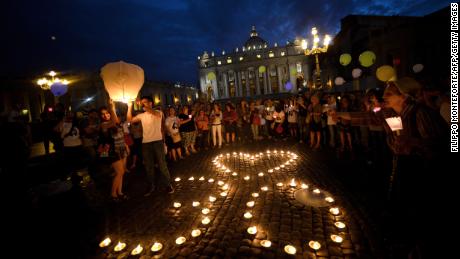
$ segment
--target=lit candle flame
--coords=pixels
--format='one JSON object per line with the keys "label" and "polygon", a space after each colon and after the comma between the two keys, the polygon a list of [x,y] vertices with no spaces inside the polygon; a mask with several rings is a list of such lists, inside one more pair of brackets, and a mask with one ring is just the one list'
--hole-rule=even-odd
{"label": "lit candle flame", "polygon": [[251,194],[253,198],[254,196],[255,198],[259,197],[259,193],[253,193]]}
{"label": "lit candle flame", "polygon": [[281,168],[285,168],[285,165],[280,165]]}
{"label": "lit candle flame", "polygon": [[246,203],[247,207],[253,207],[255,203],[254,201],[250,201]]}
{"label": "lit candle flame", "polygon": [[218,185],[220,186],[224,185],[224,182],[222,181],[218,181]]}
{"label": "lit candle flame", "polygon": [[199,179],[199,181],[204,181],[205,179],[202,175]]}
{"label": "lit candle flame", "polygon": [[313,192],[316,194],[318,194],[322,192],[318,189],[314,189]]}
{"label": "lit candle flame", "polygon": [[258,173],[259,178],[260,177],[263,177],[265,175],[263,174],[265,173],[262,172]]}
{"label": "lit candle flame", "polygon": [[272,169],[268,169],[268,173],[273,173],[274,170]]}
{"label": "lit candle flame", "polygon": [[216,197],[212,196],[209,196],[209,201],[212,202],[216,201]]}
{"label": "lit candle flame", "polygon": [[279,182],[281,183],[277,183],[278,188],[279,187],[282,187],[283,185],[283,183]]}
{"label": "lit candle flame", "polygon": [[346,227],[346,225],[342,222],[335,222],[334,224],[337,228],[342,229]]}
{"label": "lit candle flame", "polygon": [[225,172],[226,173],[228,173],[232,171],[230,169],[226,169]]}
{"label": "lit candle flame", "polygon": [[271,247],[271,241],[267,240],[263,240],[260,242],[261,246],[266,247],[266,248]]}
{"label": "lit candle flame", "polygon": [[312,249],[317,250],[321,248],[321,244],[319,242],[315,241],[314,242],[313,240],[309,242],[309,245]]}
{"label": "lit candle flame", "polygon": [[275,167],[275,170],[280,170],[280,167]]}
{"label": "lit candle flame", "polygon": [[181,207],[181,203],[177,202],[174,202],[173,206],[176,208],[180,208]]}
{"label": "lit candle flame", "polygon": [[108,237],[102,241],[99,245],[101,247],[106,247],[110,245],[111,241],[112,240]]}
{"label": "lit candle flame", "polygon": [[333,208],[332,208],[329,210],[331,214],[336,215],[338,215],[340,213],[339,208],[335,207]]}
{"label": "lit candle flame", "polygon": [[238,175],[235,171],[234,173],[233,171],[232,176],[237,176]]}
{"label": "lit candle flame", "polygon": [[193,176],[188,179],[190,181],[194,181],[194,177]]}
{"label": "lit candle flame", "polygon": [[157,242],[156,242],[152,245],[151,250],[152,252],[156,252],[160,251],[163,247],[163,245],[161,243]]}
{"label": "lit candle flame", "polygon": [[250,180],[250,176],[245,176],[244,179],[245,180],[247,181]]}
{"label": "lit candle flame", "polygon": [[121,251],[122,250],[126,247],[126,243],[123,243],[119,241],[117,245],[114,247],[114,251],[117,252]]}
{"label": "lit candle flame", "polygon": [[176,183],[177,182],[181,181],[181,179],[182,178],[178,177],[176,178],[175,179]]}
{"label": "lit candle flame", "polygon": [[223,185],[221,189],[224,190],[228,190],[229,188],[228,184],[224,184],[226,185]]}
{"label": "lit candle flame", "polygon": [[286,245],[284,248],[284,251],[288,254],[292,255],[296,254],[296,248],[294,246],[290,245]]}
{"label": "lit candle flame", "polygon": [[200,204],[201,203],[197,201],[193,201],[192,206],[195,207],[199,206]]}
{"label": "lit candle flame", "polygon": [[180,245],[186,242],[186,238],[184,237],[178,237],[175,242],[176,242],[176,244]]}
{"label": "lit candle flame", "polygon": [[257,232],[257,227],[256,226],[252,226],[248,228],[247,231],[249,234],[256,234]]}
{"label": "lit candle flame", "polygon": [[203,208],[205,209],[202,209],[202,214],[206,215],[207,214],[211,211],[207,208]]}
{"label": "lit candle flame", "polygon": [[297,185],[294,178],[293,178],[290,183],[291,188],[292,187],[296,187]]}
{"label": "lit candle flame", "polygon": [[266,186],[264,186],[260,188],[262,189],[260,190],[264,191],[268,191],[268,187]]}
{"label": "lit candle flame", "polygon": [[331,197],[326,197],[325,200],[330,203],[333,203],[334,201],[335,200]]}
{"label": "lit candle flame", "polygon": [[212,179],[211,177],[208,181],[209,183],[213,183],[214,181],[213,177]]}
{"label": "lit candle flame", "polygon": [[307,189],[310,187],[306,184],[302,183],[301,186],[302,189]]}
{"label": "lit candle flame", "polygon": [[202,220],[202,224],[206,225],[210,223],[210,219],[207,217],[206,217]]}
{"label": "lit candle flame", "polygon": [[252,218],[252,214],[250,212],[246,212],[244,215],[244,217],[248,219]]}
{"label": "lit candle flame", "polygon": [[330,236],[333,241],[337,243],[341,243],[343,240],[343,238],[341,236],[332,234],[331,236]]}
{"label": "lit candle flame", "polygon": [[198,229],[193,229],[191,233],[192,237],[197,237],[201,235],[201,231]]}
{"label": "lit candle flame", "polygon": [[131,255],[136,255],[140,254],[143,250],[143,248],[139,243],[138,246],[132,250]]}
{"label": "lit candle flame", "polygon": [[220,196],[225,197],[229,194],[226,192],[222,192],[221,191]]}

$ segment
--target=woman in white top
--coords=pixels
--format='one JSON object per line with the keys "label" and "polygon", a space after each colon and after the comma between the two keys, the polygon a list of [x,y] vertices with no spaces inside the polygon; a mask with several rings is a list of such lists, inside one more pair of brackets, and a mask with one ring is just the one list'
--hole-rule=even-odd
{"label": "woman in white top", "polygon": [[[220,105],[218,103],[214,103],[213,105],[213,109],[210,116],[211,128],[212,131],[213,145],[215,148],[217,145],[216,141],[218,141],[218,147],[221,148],[222,144],[222,123],[223,113],[222,113]],[[216,140],[216,134],[218,139],[218,140]]]}

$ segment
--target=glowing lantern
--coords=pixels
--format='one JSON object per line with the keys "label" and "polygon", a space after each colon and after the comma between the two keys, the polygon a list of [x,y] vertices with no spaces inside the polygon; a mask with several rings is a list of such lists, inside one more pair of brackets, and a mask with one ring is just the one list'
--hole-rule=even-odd
{"label": "glowing lantern", "polygon": [[384,66],[379,67],[376,72],[376,75],[379,80],[384,82],[393,81],[396,79],[396,73],[392,66],[386,65],[382,65]]}
{"label": "glowing lantern", "polygon": [[139,243],[138,246],[132,250],[131,255],[136,255],[140,254],[143,250],[143,248]]}
{"label": "glowing lantern", "polygon": [[335,208],[332,208],[329,210],[331,214],[336,215],[338,215],[340,212],[338,208],[334,207]]}
{"label": "glowing lantern", "polygon": [[362,66],[365,67],[369,67],[375,63],[376,59],[376,55],[371,51],[366,51],[362,53],[361,53],[359,57],[359,61]]}
{"label": "glowing lantern", "polygon": [[65,84],[60,82],[56,82],[51,85],[50,89],[54,96],[58,97],[63,95],[67,92],[68,88],[69,87]]}
{"label": "glowing lantern", "polygon": [[261,246],[266,247],[266,248],[271,247],[271,241],[267,240],[263,240],[260,242]]}
{"label": "glowing lantern", "polygon": [[119,241],[117,245],[114,247],[114,251],[117,252],[121,251],[126,247],[126,243],[123,243]]}
{"label": "glowing lantern", "polygon": [[342,229],[346,227],[346,225],[342,222],[335,222],[334,224],[337,228]]}
{"label": "glowing lantern", "polygon": [[257,227],[256,226],[252,226],[248,228],[247,231],[249,234],[256,234],[257,232]]}
{"label": "glowing lantern", "polygon": [[193,229],[191,233],[192,237],[197,237],[201,235],[201,231],[198,229]]}
{"label": "glowing lantern", "polygon": [[214,72],[209,72],[207,75],[207,79],[210,81],[217,79],[216,78],[216,76]]}
{"label": "glowing lantern", "polygon": [[341,55],[339,59],[341,65],[346,66],[351,62],[352,58],[350,54],[346,53],[345,53]]}
{"label": "glowing lantern", "polygon": [[293,87],[292,83],[289,81],[288,80],[286,84],[285,85],[285,89],[289,91],[293,88]]}
{"label": "glowing lantern", "polygon": [[418,73],[422,71],[424,67],[422,64],[415,64],[413,67],[413,69],[414,73]]}
{"label": "glowing lantern", "polygon": [[362,70],[358,68],[356,68],[352,70],[352,75],[354,79],[355,77],[355,79],[360,77],[362,73]]}
{"label": "glowing lantern", "polygon": [[319,242],[315,241],[310,241],[309,243],[309,247],[310,247],[315,250],[319,250],[321,248],[321,244]]}
{"label": "glowing lantern", "polygon": [[334,81],[336,83],[334,84],[339,86],[344,84],[345,82],[345,80],[341,77],[336,77]]}
{"label": "glowing lantern", "polygon": [[393,132],[394,131],[398,131],[403,129],[403,127],[401,117],[391,117],[389,118],[385,118],[385,120]]}
{"label": "glowing lantern", "polygon": [[163,245],[161,243],[157,242],[156,242],[152,245],[151,250],[152,252],[156,252],[160,251],[163,247]]}
{"label": "glowing lantern", "polygon": [[284,248],[284,251],[288,254],[292,255],[296,254],[296,248],[294,246],[290,245],[286,245]]}
{"label": "glowing lantern", "polygon": [[206,217],[202,220],[202,224],[206,225],[210,223],[210,219],[207,217]]}
{"label": "glowing lantern", "polygon": [[259,69],[259,73],[265,73],[266,71],[266,67],[264,66],[260,66]]}
{"label": "glowing lantern", "polygon": [[115,62],[106,64],[101,70],[101,76],[104,82],[105,89],[106,89],[111,99],[118,101],[122,101],[126,102],[130,100],[134,100],[137,96],[141,88],[144,83],[144,73],[143,69],[136,65],[123,62],[124,61]]}
{"label": "glowing lantern", "polygon": [[184,237],[178,237],[175,242],[176,242],[177,245],[180,245],[186,242],[186,238]]}
{"label": "glowing lantern", "polygon": [[335,200],[331,197],[326,197],[325,200],[330,203],[333,203],[334,201]]}
{"label": "glowing lantern", "polygon": [[110,245],[111,241],[112,240],[108,237],[102,241],[99,245],[101,248],[104,247],[106,247]]}
{"label": "glowing lantern", "polygon": [[334,235],[334,234],[330,236],[333,241],[337,243],[339,243],[343,242],[343,238],[341,236],[337,235]]}

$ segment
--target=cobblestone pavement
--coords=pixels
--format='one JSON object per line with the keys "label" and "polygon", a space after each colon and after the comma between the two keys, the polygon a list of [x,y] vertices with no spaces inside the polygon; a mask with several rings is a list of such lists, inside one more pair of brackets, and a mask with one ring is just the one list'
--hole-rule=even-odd
{"label": "cobblestone pavement", "polygon": [[[144,250],[135,257],[146,258],[287,258],[291,257],[304,258],[381,258],[381,241],[376,236],[363,210],[345,190],[340,182],[329,173],[334,168],[331,164],[335,157],[326,158],[323,151],[313,151],[300,144],[287,141],[277,141],[217,149],[201,152],[171,166],[170,170],[176,191],[172,195],[159,191],[148,197],[143,197],[144,186],[141,178],[130,182],[128,192],[131,197],[130,201],[110,206],[105,213],[103,231],[97,235],[98,242],[109,236],[112,242],[106,248],[97,248],[97,258],[125,258],[132,257],[131,253],[139,244]],[[295,194],[307,196],[312,203],[306,206],[295,199]],[[126,244],[125,248],[120,252],[113,251],[119,241]],[[156,252],[151,251],[152,245],[157,242],[162,244],[162,249]],[[257,233],[248,233],[254,225]],[[268,242],[263,240],[271,241],[271,247],[264,247]],[[294,251],[295,255],[288,255],[287,250]],[[191,236],[200,232],[197,237]],[[184,242],[179,245],[180,238]]]}

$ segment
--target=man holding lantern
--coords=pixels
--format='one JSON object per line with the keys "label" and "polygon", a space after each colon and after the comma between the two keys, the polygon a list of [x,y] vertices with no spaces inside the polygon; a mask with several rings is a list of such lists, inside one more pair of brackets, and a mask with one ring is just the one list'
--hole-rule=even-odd
{"label": "man holding lantern", "polygon": [[[170,182],[170,175],[165,158],[164,149],[164,117],[162,112],[152,108],[153,102],[152,98],[149,96],[145,96],[141,98],[141,102],[144,112],[139,114],[134,117],[132,115],[132,102],[128,102],[127,120],[132,123],[141,122],[143,131],[142,152],[146,171],[150,186],[144,196],[150,196],[155,189],[160,179],[166,187],[166,191],[173,194],[174,190]],[[158,164],[161,175],[161,179],[155,176],[155,160]]]}

